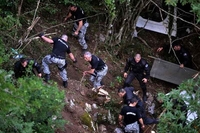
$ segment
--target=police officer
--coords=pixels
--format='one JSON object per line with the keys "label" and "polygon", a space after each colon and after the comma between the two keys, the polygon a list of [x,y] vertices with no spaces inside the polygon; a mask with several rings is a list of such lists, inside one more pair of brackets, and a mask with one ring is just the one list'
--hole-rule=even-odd
{"label": "police officer", "polygon": [[85,71],[84,70],[83,75],[87,75],[87,74],[91,75],[90,80],[91,81],[93,82],[93,86],[92,90],[95,91],[96,91],[100,88],[102,87],[101,80],[102,82],[103,77],[107,74],[108,68],[108,67],[101,58],[97,57],[98,56],[93,55],[89,52],[88,51],[84,53],[84,57],[85,61],[89,62],[91,66],[90,65],[90,70]]}
{"label": "police officer", "polygon": [[72,19],[74,19],[75,20],[73,28],[73,34],[74,36],[78,36],[78,39],[79,43],[82,47],[83,52],[87,52],[86,51],[88,47],[88,46],[85,39],[85,35],[87,30],[87,28],[89,25],[89,24],[86,19],[85,16],[84,11],[79,7],[75,5],[71,4],[69,7],[69,12],[67,16],[65,17],[64,22],[68,20],[68,19],[72,17]]}
{"label": "police officer", "polygon": [[[180,41],[176,42],[175,41],[172,45],[173,48],[178,59],[179,64],[180,62],[180,67],[182,68],[184,67],[193,68],[192,57],[188,50],[186,49],[182,46]],[[169,49],[169,45],[165,45],[163,46],[158,48],[157,51],[158,52],[160,52],[164,49],[165,50]]]}
{"label": "police officer", "polygon": [[[136,54],[133,59],[132,57],[127,60],[126,65],[124,71],[124,78],[126,78],[124,84],[123,88],[124,87],[126,87],[130,86],[130,85],[134,78],[138,78],[137,79],[139,82],[141,89],[142,87],[143,93],[143,101],[146,101],[147,100],[146,93],[146,84],[148,80],[148,79],[150,76],[150,69],[148,64],[146,60],[142,58],[140,54]],[[128,71],[130,71],[129,73],[128,75]]]}
{"label": "police officer", "polygon": [[134,91],[134,87],[124,87],[126,88],[122,88],[118,89],[118,93],[119,97],[123,98],[123,101],[122,100],[121,103],[124,102],[122,103],[128,105],[129,105],[130,101],[133,97],[137,97],[136,96],[133,92]]}
{"label": "police officer", "polygon": [[139,125],[138,122],[139,121],[141,125],[142,130],[143,129],[145,128],[142,117],[139,111],[136,107],[138,100],[136,98],[132,98],[131,100],[130,98],[130,102],[128,106],[124,106],[121,110],[121,113],[120,111],[118,119],[119,121],[119,125],[123,128],[124,128],[125,133],[139,133],[140,131]]}
{"label": "police officer", "polygon": [[[30,75],[32,73],[39,76],[40,78],[42,75],[41,71],[42,72],[41,66],[35,61],[36,60],[30,59],[21,58],[19,61],[15,62],[14,67],[15,78],[19,78],[21,77]],[[34,70],[34,68],[37,72],[36,74]]]}
{"label": "police officer", "polygon": [[62,35],[61,38],[55,37],[57,38],[50,39],[52,38],[45,37],[43,33],[42,32],[39,36],[46,42],[50,44],[53,44],[53,49],[51,54],[45,56],[42,61],[42,64],[44,68],[43,71],[45,75],[45,80],[47,83],[50,78],[50,75],[49,64],[53,64],[52,63],[56,64],[60,72],[60,75],[63,81],[63,85],[66,89],[67,85],[67,80],[68,80],[67,76],[67,72],[65,68],[67,67],[67,61],[65,60],[66,54],[67,53],[73,62],[76,63],[77,61],[73,54],[71,53],[70,48],[67,42],[68,38],[68,36],[66,35]]}
{"label": "police officer", "polygon": [[134,87],[126,87],[124,88],[120,88],[118,91],[118,93],[119,97],[123,98],[123,101],[122,102],[127,105],[129,105],[131,101],[132,98],[136,98],[138,102],[137,101],[136,108],[138,108],[139,112],[141,115],[143,119],[145,125],[154,124],[156,124],[160,121],[156,119],[154,119],[147,117],[145,110],[144,104],[140,98],[136,95],[133,93],[134,89]]}

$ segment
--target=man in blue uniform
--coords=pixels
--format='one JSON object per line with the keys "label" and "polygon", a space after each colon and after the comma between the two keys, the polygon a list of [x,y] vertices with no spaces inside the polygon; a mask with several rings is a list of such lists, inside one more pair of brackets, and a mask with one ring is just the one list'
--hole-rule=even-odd
{"label": "man in blue uniform", "polygon": [[[126,78],[124,84],[123,88],[124,87],[129,87],[134,78],[138,78],[137,79],[139,82],[141,89],[142,87],[143,93],[143,101],[146,101],[147,100],[146,91],[146,84],[150,76],[150,68],[146,60],[142,58],[140,54],[136,54],[133,59],[132,57],[127,60],[126,65],[124,71],[124,78]],[[129,75],[128,73],[129,70]]]}
{"label": "man in blue uniform", "polygon": [[[180,65],[181,68],[185,67],[192,68],[193,68],[192,57],[188,50],[186,49],[182,46],[180,41],[176,42],[175,41],[172,45],[173,48],[178,59],[178,61]],[[165,45],[163,46],[158,48],[157,51],[157,52],[161,52],[163,50],[169,50],[170,46],[169,45]]]}
{"label": "man in blue uniform", "polygon": [[67,61],[65,60],[66,54],[67,53],[73,62],[76,63],[77,61],[73,54],[71,53],[70,48],[67,42],[68,38],[67,35],[62,35],[61,38],[55,37],[57,38],[50,39],[52,38],[45,37],[43,33],[42,32],[39,36],[46,42],[53,45],[53,49],[51,54],[45,56],[42,61],[42,64],[44,68],[43,71],[45,75],[45,80],[47,83],[50,78],[50,75],[49,64],[53,64],[52,63],[56,64],[60,72],[60,75],[63,81],[63,85],[66,89],[67,85],[67,80],[68,80],[67,76],[67,72],[65,68],[67,67]]}
{"label": "man in blue uniform", "polygon": [[101,80],[102,82],[103,77],[107,74],[108,68],[108,67],[101,58],[97,57],[98,56],[93,55],[89,52],[85,52],[84,55],[84,57],[85,61],[89,62],[91,66],[90,69],[90,70],[85,71],[84,70],[83,75],[87,75],[87,74],[91,75],[90,80],[91,81],[93,82],[93,88],[92,90],[96,91],[98,89],[102,87]]}
{"label": "man in blue uniform", "polygon": [[84,11],[79,7],[75,5],[71,4],[69,7],[69,12],[65,19],[63,20],[66,21],[70,18],[74,19],[75,20],[73,28],[73,34],[74,36],[78,36],[78,39],[79,43],[82,47],[83,52],[87,52],[86,51],[88,47],[87,42],[86,44],[85,36],[87,29],[87,28],[89,25],[89,24],[86,19],[85,16]]}
{"label": "man in blue uniform", "polygon": [[[42,72],[41,66],[35,61],[36,60],[30,59],[21,58],[19,61],[15,62],[14,67],[15,78],[19,78],[24,76],[28,76],[32,74],[30,73],[32,73],[38,76],[39,77],[43,76],[42,75],[41,71]],[[34,68],[37,72],[38,73],[35,73]]]}

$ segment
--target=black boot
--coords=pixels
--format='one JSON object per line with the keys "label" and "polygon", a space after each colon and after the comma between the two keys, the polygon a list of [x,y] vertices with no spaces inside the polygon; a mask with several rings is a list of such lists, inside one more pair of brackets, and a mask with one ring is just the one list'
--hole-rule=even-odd
{"label": "black boot", "polygon": [[48,83],[48,82],[50,79],[50,74],[45,74],[44,79],[44,81]]}
{"label": "black boot", "polygon": [[64,88],[67,88],[68,82],[67,81],[63,81],[63,84]]}
{"label": "black boot", "polygon": [[146,87],[143,88],[142,86],[143,94],[143,102],[146,102],[147,100],[147,96],[146,94],[147,90],[146,92]]}

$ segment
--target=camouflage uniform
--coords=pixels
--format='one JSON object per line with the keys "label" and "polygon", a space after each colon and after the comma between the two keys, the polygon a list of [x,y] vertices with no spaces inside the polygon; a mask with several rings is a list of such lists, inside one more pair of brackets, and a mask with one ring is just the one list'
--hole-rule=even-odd
{"label": "camouflage uniform", "polygon": [[[45,56],[42,61],[42,64],[44,68],[43,69],[44,74],[49,75],[50,75],[49,64],[56,64],[60,72],[60,77],[62,78],[63,82],[66,82],[68,80],[67,75],[67,71],[65,69],[67,66],[67,61],[65,59],[66,53],[69,54],[71,53],[70,48],[67,43],[67,42],[60,38],[54,38],[52,39],[53,41],[53,49],[51,54]],[[45,76],[47,82],[49,79],[49,77],[47,76]]]}
{"label": "camouflage uniform", "polygon": [[67,76],[67,72],[64,67],[66,63],[65,59],[63,59],[57,58],[51,55],[47,55],[43,58],[42,62],[43,68],[44,66],[43,72],[46,74],[50,74],[49,65],[50,64],[56,64],[60,72],[59,71],[60,77],[61,77],[63,81],[67,81],[68,80]]}
{"label": "camouflage uniform", "polygon": [[[87,49],[88,47],[87,43],[86,42],[85,36],[86,34],[87,28],[89,25],[88,21],[87,23],[86,21],[85,23],[81,28],[78,35],[78,39],[79,43],[82,47],[82,49]],[[77,23],[74,23],[73,32],[75,32],[78,27]]]}
{"label": "camouflage uniform", "polygon": [[70,12],[72,15],[72,17],[75,21],[73,28],[73,33],[77,30],[79,23],[79,21],[83,21],[83,25],[79,31],[78,36],[78,38],[79,44],[83,47],[81,48],[86,50],[88,47],[88,46],[86,42],[85,37],[87,29],[87,28],[89,25],[89,24],[85,18],[85,16],[84,12],[81,8],[77,6],[77,10],[75,11],[70,11]]}

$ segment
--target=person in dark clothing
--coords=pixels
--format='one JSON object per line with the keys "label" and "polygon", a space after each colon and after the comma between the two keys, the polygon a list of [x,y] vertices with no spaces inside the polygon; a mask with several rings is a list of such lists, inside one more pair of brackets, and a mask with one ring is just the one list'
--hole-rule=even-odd
{"label": "person in dark clothing", "polygon": [[67,53],[73,62],[76,63],[77,61],[73,54],[72,54],[69,46],[67,42],[68,38],[67,35],[62,35],[61,38],[57,37],[56,37],[52,39],[47,37],[46,38],[42,32],[39,36],[46,42],[50,44],[53,44],[53,49],[51,54],[45,56],[42,61],[42,64],[44,68],[43,71],[45,75],[45,82],[48,82],[50,78],[50,75],[49,64],[56,64],[60,72],[60,75],[63,81],[63,85],[66,89],[67,87],[67,80],[68,80],[67,76],[67,72],[65,68],[67,67],[67,61],[65,60],[66,54]]}
{"label": "person in dark clothing", "polygon": [[79,7],[75,5],[71,4],[69,7],[69,12],[67,16],[65,17],[64,22],[68,20],[70,18],[71,18],[75,20],[73,28],[73,34],[71,35],[78,36],[78,39],[79,43],[82,47],[83,52],[87,52],[86,51],[88,47],[87,42],[86,44],[85,36],[87,29],[89,25],[89,24],[86,19],[85,16],[84,11]]}
{"label": "person in dark clothing", "polygon": [[[177,43],[173,43],[172,46],[178,59],[178,61],[180,65],[181,68],[185,67],[192,68],[193,68],[192,57],[188,50],[183,47],[180,42],[175,42]],[[161,52],[163,50],[169,50],[170,48],[170,46],[169,45],[165,45],[163,46],[158,48],[157,51],[157,52]]]}
{"label": "person in dark clothing", "polygon": [[126,87],[124,88],[120,88],[118,91],[118,93],[119,97],[123,98],[123,103],[127,105],[129,105],[132,98],[136,98],[138,101],[136,105],[136,106],[139,110],[142,117],[145,125],[156,124],[158,124],[159,121],[157,119],[153,119],[146,116],[144,104],[140,98],[136,95],[133,93],[134,89],[133,87]]}
{"label": "person in dark clothing", "polygon": [[90,64],[90,70],[85,71],[84,70],[83,75],[87,75],[87,74],[91,75],[90,80],[91,81],[93,82],[93,86],[92,90],[95,91],[96,91],[102,87],[101,80],[102,82],[103,77],[107,74],[108,68],[108,67],[102,59],[96,56],[91,54],[91,53],[87,51],[87,52],[84,53],[84,57],[85,61],[89,62]]}
{"label": "person in dark clothing", "polygon": [[[150,68],[146,60],[142,58],[140,54],[136,54],[133,59],[132,57],[127,60],[126,65],[124,71],[124,78],[126,78],[124,84],[123,88],[124,87],[129,87],[134,78],[138,78],[137,79],[139,82],[141,89],[142,87],[143,95],[143,101],[146,101],[147,100],[146,91],[146,84],[150,76]],[[129,73],[128,75],[128,71],[130,71]]]}
{"label": "person in dark clothing", "polygon": [[124,87],[126,88],[122,88],[118,89],[118,93],[119,97],[123,98],[123,101],[120,101],[124,103],[123,104],[129,105],[130,104],[130,100],[134,97],[135,97],[135,94],[133,93],[134,89],[134,87]]}
{"label": "person in dark clothing", "polygon": [[132,98],[131,100],[130,98],[130,102],[128,106],[123,106],[123,108],[122,108],[120,113],[119,114],[118,121],[119,119],[119,125],[123,128],[124,128],[125,133],[139,133],[140,131],[139,125],[138,122],[139,121],[141,125],[142,130],[143,129],[145,128],[142,117],[139,110],[136,107],[138,100],[136,98]]}
{"label": "person in dark clothing", "polygon": [[[43,76],[42,75],[41,71],[42,72],[41,66],[35,61],[36,60],[30,59],[21,58],[19,61],[15,62],[14,66],[14,70],[15,78],[19,78],[24,76],[28,76],[32,73],[38,76],[39,77]],[[34,68],[37,72],[38,73],[35,73]]]}

